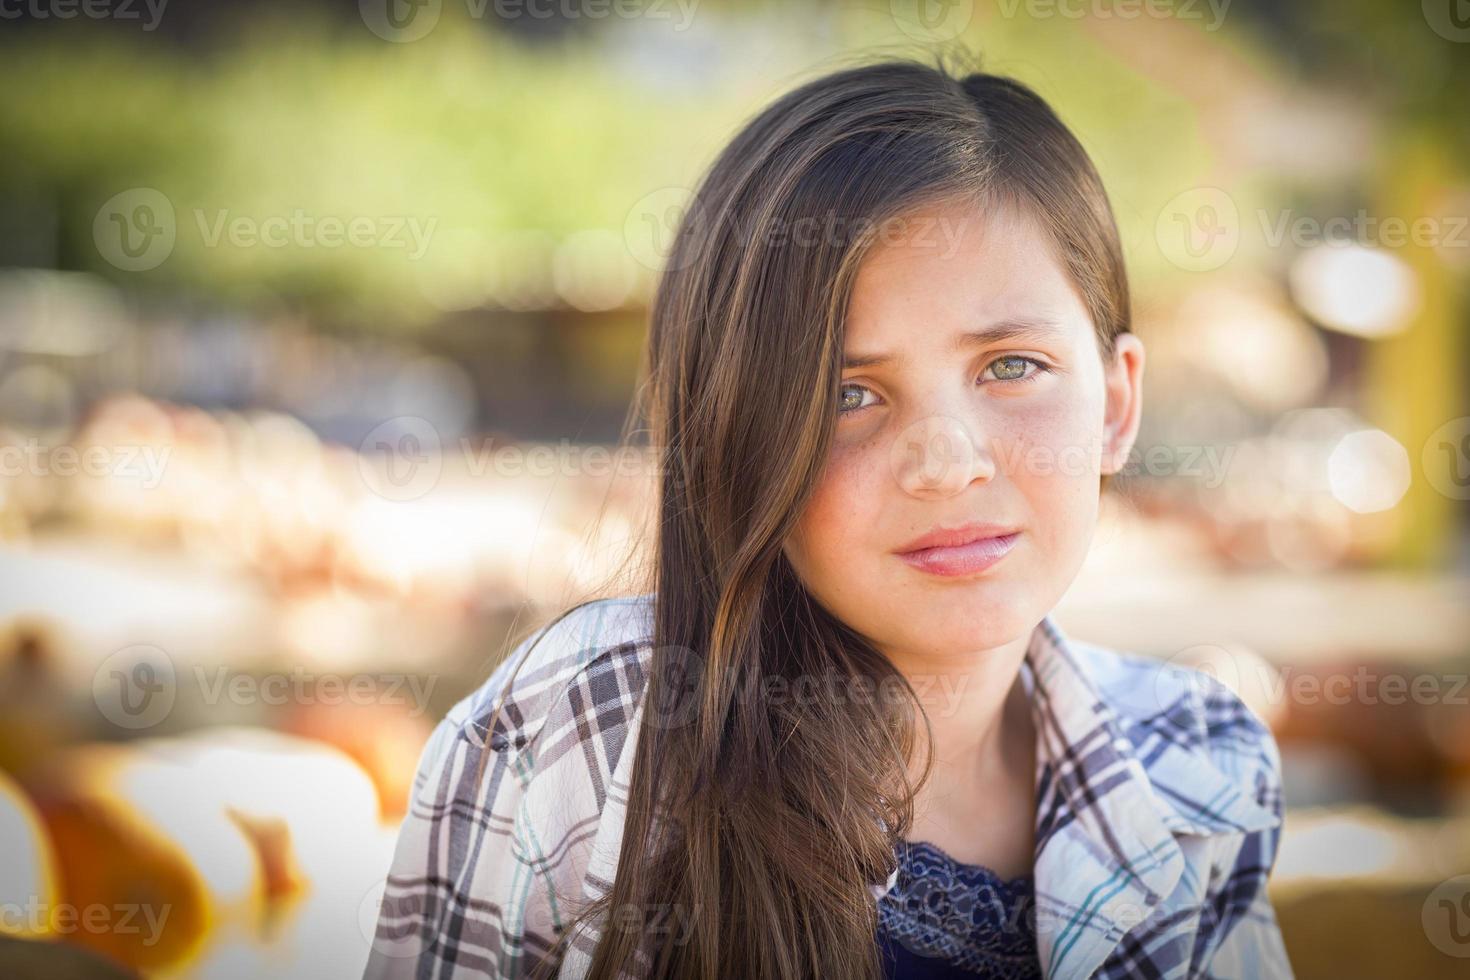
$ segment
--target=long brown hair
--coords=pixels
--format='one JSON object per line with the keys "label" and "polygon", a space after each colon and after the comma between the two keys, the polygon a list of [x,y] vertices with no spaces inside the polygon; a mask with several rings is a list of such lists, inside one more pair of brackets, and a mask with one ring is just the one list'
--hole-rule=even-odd
{"label": "long brown hair", "polygon": [[[653,305],[639,397],[633,409],[661,460],[654,515],[652,656],[618,867],[610,892],[581,912],[623,924],[603,928],[590,973],[598,979],[626,973],[679,979],[881,977],[872,885],[884,883],[895,866],[895,844],[911,825],[914,790],[928,777],[932,750],[916,783],[906,773],[921,710],[912,690],[880,652],[809,597],[781,550],[824,466],[836,418],[845,314],[858,266],[884,224],[933,203],[1018,204],[1042,224],[1092,317],[1105,362],[1130,319],[1126,275],[1114,219],[1100,179],[1082,146],[1038,95],[1014,79],[948,67],[942,54],[933,65],[896,58],[844,68],[796,87],[753,117],[718,155],[681,219]],[[804,697],[764,697],[778,685],[813,679]],[[648,923],[672,912],[683,925],[675,940]],[[857,690],[903,692],[901,698],[841,696]]]}

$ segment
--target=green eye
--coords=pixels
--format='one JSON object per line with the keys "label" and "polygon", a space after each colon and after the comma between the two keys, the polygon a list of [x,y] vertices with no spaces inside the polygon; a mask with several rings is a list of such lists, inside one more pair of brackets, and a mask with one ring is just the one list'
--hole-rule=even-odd
{"label": "green eye", "polygon": [[[1051,370],[1047,365],[1033,358],[1017,355],[1009,355],[998,358],[986,367],[995,379],[1002,382],[1029,382],[1035,380],[1038,376]],[[1036,371],[1029,375],[1025,374],[1027,365],[1035,366]]]}
{"label": "green eye", "polygon": [[848,413],[863,407],[863,397],[867,390],[858,384],[843,385],[839,392],[839,413]]}
{"label": "green eye", "polygon": [[1026,359],[1018,357],[1003,357],[994,362],[991,367],[995,369],[995,376],[1000,380],[1017,380],[1025,375]]}

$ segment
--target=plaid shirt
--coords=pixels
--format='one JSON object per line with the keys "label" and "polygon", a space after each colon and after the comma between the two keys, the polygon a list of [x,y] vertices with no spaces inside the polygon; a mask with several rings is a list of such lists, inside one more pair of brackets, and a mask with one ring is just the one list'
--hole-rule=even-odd
{"label": "plaid shirt", "polygon": [[[1067,639],[1049,615],[1035,629],[1021,669],[1038,732],[1036,840],[1034,858],[1036,933],[1041,970],[1046,978],[1125,977],[1292,978],[1266,885],[1278,848],[1282,810],[1278,749],[1268,729],[1229,689],[1201,673]],[[533,648],[529,639],[439,723],[422,755],[410,810],[402,826],[380,908],[365,978],[523,977],[546,955],[568,918],[569,902],[605,895],[615,872],[651,644],[651,596],[599,601],[574,611]],[[603,922],[574,932],[556,976],[584,977]],[[486,723],[501,693],[507,693],[480,783],[473,778],[486,742]],[[871,888],[880,902],[897,878]]]}

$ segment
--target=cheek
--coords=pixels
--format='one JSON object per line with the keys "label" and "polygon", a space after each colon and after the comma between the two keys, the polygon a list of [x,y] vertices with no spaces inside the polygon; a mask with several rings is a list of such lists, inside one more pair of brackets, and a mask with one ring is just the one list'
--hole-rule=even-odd
{"label": "cheek", "polygon": [[1047,553],[1069,562],[1079,551],[1084,553],[1097,517],[1099,477],[1098,453],[1099,443],[1093,417],[1101,412],[1081,396],[1034,406],[1010,428],[1002,462],[1007,476],[1024,495],[1039,538],[1045,542]]}
{"label": "cheek", "polygon": [[1028,484],[1040,481],[1055,483],[1079,483],[1098,479],[1102,406],[1092,392],[1059,388],[1054,397],[1027,402],[1026,409],[1005,420],[1000,439],[1000,465],[1015,482]]}
{"label": "cheek", "polygon": [[870,445],[834,448],[797,525],[794,537],[801,557],[800,564],[817,576],[839,564],[851,571],[851,558],[867,533],[876,527],[883,495],[881,483],[887,472]]}

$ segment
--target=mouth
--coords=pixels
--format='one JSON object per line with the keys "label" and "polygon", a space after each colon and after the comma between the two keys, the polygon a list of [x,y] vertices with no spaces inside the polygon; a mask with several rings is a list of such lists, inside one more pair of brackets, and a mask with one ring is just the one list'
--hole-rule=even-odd
{"label": "mouth", "polygon": [[943,543],[896,552],[899,558],[923,572],[945,577],[970,575],[985,571],[1003,559],[1012,549],[1020,537],[1020,530],[997,534],[973,531],[939,532],[941,538],[948,536],[948,540]]}

